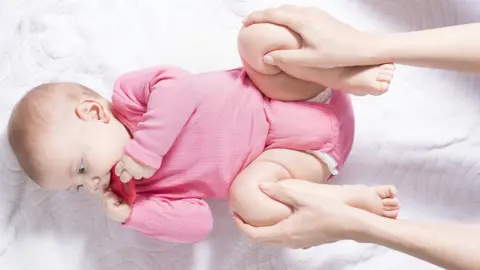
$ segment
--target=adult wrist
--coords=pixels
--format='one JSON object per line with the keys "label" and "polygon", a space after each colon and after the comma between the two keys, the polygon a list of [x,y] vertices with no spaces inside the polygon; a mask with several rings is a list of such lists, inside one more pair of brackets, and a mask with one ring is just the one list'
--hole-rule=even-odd
{"label": "adult wrist", "polygon": [[370,44],[372,52],[372,58],[375,59],[376,64],[391,63],[395,62],[395,60],[392,53],[392,34],[377,34],[372,36],[370,40],[371,42]]}
{"label": "adult wrist", "polygon": [[354,208],[347,222],[348,226],[347,226],[343,236],[347,240],[352,240],[361,243],[376,243],[376,239],[377,230],[376,228],[380,222],[381,223],[383,218],[369,212],[362,210]]}
{"label": "adult wrist", "polygon": [[377,65],[386,63],[390,63],[395,62],[391,56],[391,48],[390,35],[386,34],[378,34],[362,33],[357,40],[357,44],[356,61],[358,65]]}

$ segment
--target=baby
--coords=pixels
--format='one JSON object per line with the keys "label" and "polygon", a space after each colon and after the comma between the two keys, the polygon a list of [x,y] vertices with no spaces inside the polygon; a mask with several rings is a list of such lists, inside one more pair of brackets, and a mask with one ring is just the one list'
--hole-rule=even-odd
{"label": "baby", "polygon": [[[131,72],[121,76],[116,82],[111,103],[87,87],[74,83],[49,83],[38,86],[29,92],[15,107],[9,123],[9,142],[22,168],[30,178],[42,187],[57,190],[83,187],[90,191],[100,193],[107,216],[127,227],[133,228],[148,236],[167,241],[188,243],[203,240],[213,227],[212,215],[205,198],[228,199],[232,211],[252,226],[264,226],[276,223],[290,215],[290,208],[266,196],[259,188],[259,183],[287,179],[304,179],[322,184],[324,195],[349,205],[387,217],[396,218],[399,208],[395,186],[372,187],[324,185],[341,169],[351,150],[354,134],[354,116],[348,95],[340,91],[329,89],[360,89],[383,92],[387,90],[394,71],[393,65],[309,70],[304,72],[317,72],[325,86],[300,80],[289,75],[304,71],[265,65],[261,57],[271,50],[298,48],[303,41],[297,35],[284,27],[268,24],[256,24],[241,30],[238,37],[240,53],[244,67],[232,70],[193,74],[176,67],[158,67]],[[125,181],[135,177],[137,194],[135,202],[130,206],[108,190],[111,170],[115,166],[116,173]],[[321,101],[307,101],[320,94]]]}

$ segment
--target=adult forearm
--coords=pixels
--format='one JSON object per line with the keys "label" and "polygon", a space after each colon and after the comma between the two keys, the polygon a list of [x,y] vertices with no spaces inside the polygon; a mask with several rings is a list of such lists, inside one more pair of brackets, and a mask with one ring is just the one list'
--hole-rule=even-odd
{"label": "adult forearm", "polygon": [[443,223],[421,222],[402,220],[395,220],[383,218],[366,213],[362,213],[361,222],[363,228],[351,237],[360,242],[366,242],[378,244],[402,252],[447,269],[480,269],[480,229],[480,225],[453,224]]}
{"label": "adult forearm", "polygon": [[480,23],[468,24],[414,32],[388,34],[380,36],[375,41],[375,46],[372,46],[377,49],[378,58],[386,62],[390,61],[402,64],[427,67],[480,73]]}

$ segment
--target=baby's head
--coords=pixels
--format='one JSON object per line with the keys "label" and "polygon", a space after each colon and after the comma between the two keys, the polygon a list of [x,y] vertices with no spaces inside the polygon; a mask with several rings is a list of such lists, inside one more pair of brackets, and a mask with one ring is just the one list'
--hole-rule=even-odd
{"label": "baby's head", "polygon": [[112,114],[109,102],[98,94],[87,87],[74,83],[51,83],[38,86],[27,93],[14,108],[8,126],[8,136],[9,142],[22,168],[28,176],[40,186],[51,189],[68,189],[83,186],[90,191],[101,191],[108,186],[110,179],[110,170],[122,156],[124,146],[130,138],[127,130]]}

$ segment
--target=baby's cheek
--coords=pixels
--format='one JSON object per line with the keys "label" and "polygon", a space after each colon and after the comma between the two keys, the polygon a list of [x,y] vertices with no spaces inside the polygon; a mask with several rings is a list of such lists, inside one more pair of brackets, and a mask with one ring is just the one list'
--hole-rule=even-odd
{"label": "baby's cheek", "polygon": [[95,161],[90,165],[95,167],[96,170],[106,173],[118,162],[122,156],[124,151],[123,150],[123,146],[119,144],[112,142],[105,142],[98,145],[95,149],[94,153],[92,153],[92,159]]}

